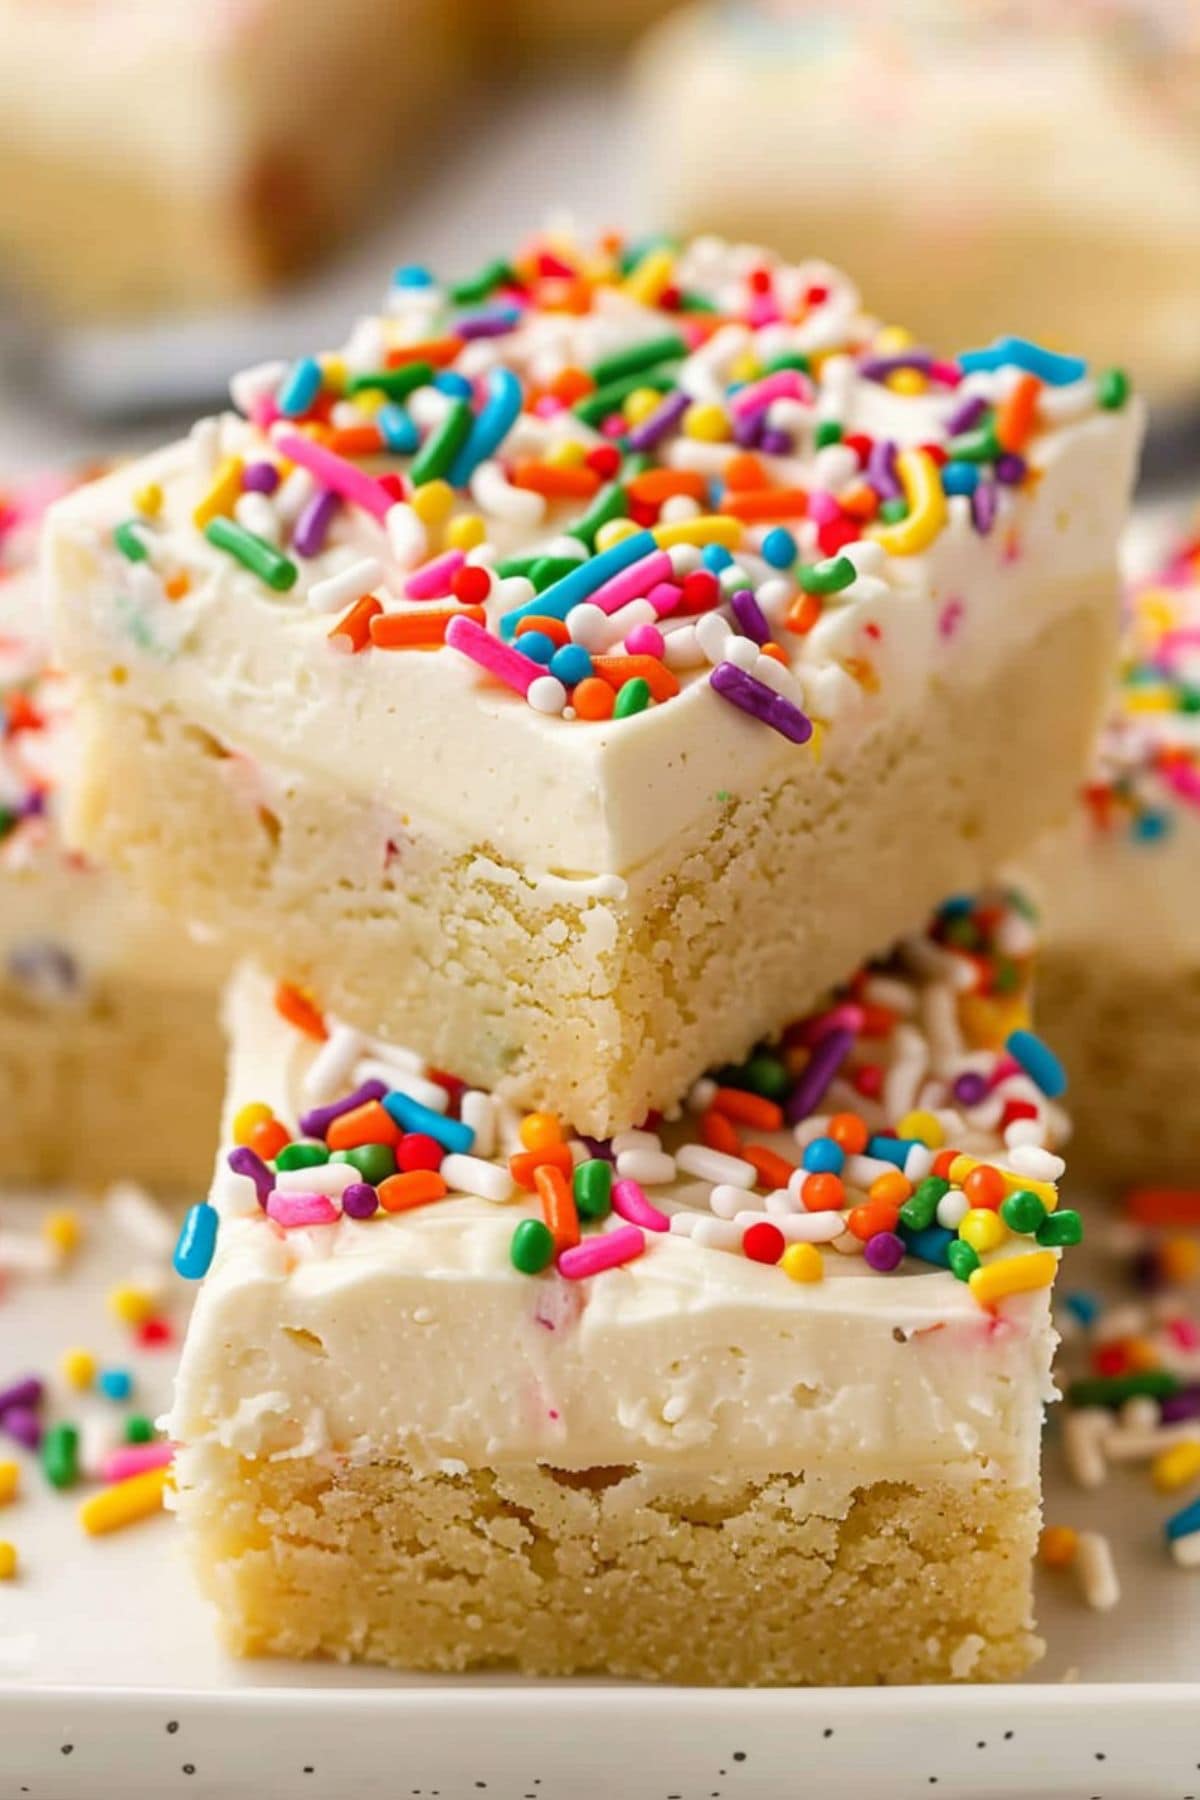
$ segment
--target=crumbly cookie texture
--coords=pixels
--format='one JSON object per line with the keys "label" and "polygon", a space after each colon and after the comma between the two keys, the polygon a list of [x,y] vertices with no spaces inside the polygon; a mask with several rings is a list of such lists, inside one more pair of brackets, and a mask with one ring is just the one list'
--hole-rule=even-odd
{"label": "crumbly cookie texture", "polygon": [[1097,712],[1111,639],[1117,539],[1141,427],[1124,378],[1014,338],[945,360],[873,321],[837,271],[719,242],[581,245],[547,237],[453,285],[411,266],[397,271],[384,314],[360,322],[341,353],[248,371],[232,387],[242,416],[203,421],[190,437],[54,510],[47,557],[62,654],[90,693],[89,762],[72,822],[78,839],[356,1024],[596,1133],[632,1126],[712,1062],[738,1055],[921,920],[946,892],[969,891],[1040,825],[1061,813]]}
{"label": "crumbly cookie texture", "polygon": [[576,1136],[552,1114],[525,1113],[317,1012],[302,994],[246,968],[230,989],[231,1069],[225,1145],[210,1203],[192,1210],[179,1237],[177,1268],[202,1282],[182,1360],[170,1430],[177,1444],[175,1504],[229,1641],[244,1653],[316,1654],[443,1669],[499,1664],[544,1673],[607,1671],[669,1680],[771,1682],[980,1678],[1015,1673],[1035,1655],[1029,1578],[1037,1528],[1040,1422],[1051,1388],[1050,1286],[1081,1221],[1058,1203],[1061,1068],[1028,1024],[1033,925],[1014,896],[952,902],[929,927],[746,1061],[693,1084],[675,1118],[602,1140]]}

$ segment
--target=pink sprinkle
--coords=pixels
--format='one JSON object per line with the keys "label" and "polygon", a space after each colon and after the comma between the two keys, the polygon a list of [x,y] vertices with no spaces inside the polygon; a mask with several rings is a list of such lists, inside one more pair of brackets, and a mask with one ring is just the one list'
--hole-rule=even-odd
{"label": "pink sprinkle", "polygon": [[651,588],[645,597],[654,608],[657,615],[661,618],[675,611],[683,600],[683,586],[671,581],[657,583]]}
{"label": "pink sprinkle", "polygon": [[965,607],[963,601],[956,597],[948,601],[940,613],[938,624],[939,634],[945,640],[951,639],[955,634],[965,614]]}
{"label": "pink sprinkle", "polygon": [[832,524],[841,520],[842,516],[841,508],[835,496],[825,491],[818,490],[810,493],[808,503],[808,517],[820,526]]}
{"label": "pink sprinkle", "polygon": [[169,1465],[174,1455],[174,1445],[168,1440],[156,1440],[151,1442],[125,1446],[111,1452],[105,1458],[102,1465],[102,1476],[105,1483],[117,1482],[147,1471]]}
{"label": "pink sprinkle", "polygon": [[805,1046],[818,1043],[832,1032],[840,1030],[848,1030],[855,1034],[861,1033],[864,1018],[861,1007],[851,1002],[845,1002],[813,1018],[805,1023],[801,1036]]}
{"label": "pink sprinkle", "polygon": [[806,377],[799,370],[780,370],[758,381],[747,384],[734,395],[730,403],[731,410],[739,419],[761,411],[778,399],[788,398],[806,401],[812,399],[812,388]]}
{"label": "pink sprinkle", "polygon": [[546,418],[552,417],[565,410],[565,403],[554,395],[548,394],[538,397],[531,408],[535,416]]}
{"label": "pink sprinkle", "polygon": [[276,427],[272,440],[282,454],[314,475],[320,484],[381,521],[396,501],[377,479],[327,448],[296,432]]}
{"label": "pink sprinkle", "polygon": [[1200,802],[1200,773],[1190,765],[1179,763],[1167,763],[1160,771],[1162,777],[1173,790],[1183,798],[1193,802]]}
{"label": "pink sprinkle", "polygon": [[562,1252],[558,1257],[557,1266],[559,1273],[569,1279],[581,1279],[629,1262],[644,1253],[646,1246],[644,1231],[635,1225],[630,1224],[612,1231],[586,1238],[579,1244]]}
{"label": "pink sprinkle", "polygon": [[639,1183],[629,1178],[622,1178],[614,1183],[611,1196],[614,1211],[632,1225],[655,1232],[669,1231],[670,1219],[649,1201]]}
{"label": "pink sprinkle", "polygon": [[625,638],[625,647],[628,654],[661,657],[664,649],[664,641],[662,633],[654,626],[647,623],[635,627]]}
{"label": "pink sprinkle", "polygon": [[516,692],[526,695],[533,681],[547,674],[544,667],[501,641],[472,619],[460,616],[451,619],[446,631],[446,643],[476,663]]}
{"label": "pink sprinkle", "polygon": [[752,299],[747,309],[747,322],[755,330],[780,321],[781,315],[777,302],[770,295],[759,295]]}
{"label": "pink sprinkle", "polygon": [[265,393],[258,396],[249,406],[247,415],[250,421],[261,431],[267,432],[280,417],[273,395]]}
{"label": "pink sprinkle", "polygon": [[653,587],[672,578],[674,571],[670,556],[664,551],[653,551],[601,585],[589,596],[590,602],[608,614],[612,614],[633,600],[644,596]]}
{"label": "pink sprinkle", "polygon": [[465,563],[465,553],[460,550],[450,550],[426,563],[412,574],[405,583],[405,595],[413,599],[424,600],[448,597],[453,591],[452,583],[455,576]]}
{"label": "pink sprinkle", "polygon": [[273,1190],[266,1201],[266,1214],[277,1224],[285,1229],[333,1223],[341,1216],[330,1197],[317,1193],[295,1193]]}
{"label": "pink sprinkle", "polygon": [[1167,1330],[1178,1345],[1185,1350],[1193,1350],[1200,1346],[1200,1322],[1189,1318],[1181,1317],[1168,1321]]}

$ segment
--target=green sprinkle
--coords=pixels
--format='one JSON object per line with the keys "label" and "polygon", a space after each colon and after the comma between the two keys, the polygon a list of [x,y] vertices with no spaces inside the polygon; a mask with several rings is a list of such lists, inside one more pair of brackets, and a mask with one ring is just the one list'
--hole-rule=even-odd
{"label": "green sprinkle", "polygon": [[688,355],[688,345],[682,337],[676,334],[667,334],[648,340],[611,355],[594,364],[589,372],[599,390],[628,376],[639,375],[670,360],[680,360]]}
{"label": "green sprinkle", "polygon": [[879,509],[879,519],[885,523],[898,523],[908,517],[909,511],[908,503],[903,497],[897,496],[883,502]]}
{"label": "green sprinkle", "polygon": [[975,429],[952,438],[945,447],[948,459],[974,462],[994,461],[1002,452],[996,433],[994,420],[989,420]]}
{"label": "green sprinkle", "polygon": [[130,1444],[142,1444],[154,1441],[156,1434],[152,1420],[143,1414],[130,1414],[124,1422],[124,1431],[125,1441]]}
{"label": "green sprinkle", "polygon": [[540,593],[567,575],[572,573],[581,566],[581,559],[570,557],[542,556],[533,559],[528,576],[534,587],[536,592]]}
{"label": "green sprinkle", "polygon": [[814,435],[814,444],[817,449],[828,447],[842,442],[844,428],[839,421],[827,420],[817,423]]}
{"label": "green sprinkle", "polygon": [[479,304],[499,287],[512,279],[514,273],[506,259],[498,257],[488,262],[472,276],[450,287],[450,299],[455,306],[465,307]]}
{"label": "green sprinkle", "polygon": [[1083,1236],[1083,1222],[1078,1212],[1072,1209],[1060,1209],[1048,1215],[1036,1231],[1037,1242],[1044,1247],[1069,1247],[1081,1243]]}
{"label": "green sprinkle", "polygon": [[73,1424],[59,1423],[48,1427],[43,1438],[40,1452],[43,1471],[50,1484],[58,1489],[64,1489],[72,1485],[78,1477],[78,1455],[79,1433]]}
{"label": "green sprinkle", "polygon": [[1131,385],[1127,373],[1120,368],[1111,368],[1102,372],[1097,380],[1096,394],[1099,407],[1108,410],[1120,410],[1128,399]]}
{"label": "green sprinkle", "polygon": [[705,296],[690,292],[684,292],[679,296],[678,305],[680,311],[693,314],[700,313],[711,314],[716,313],[718,309],[715,303]]}
{"label": "green sprinkle", "polygon": [[934,1224],[938,1205],[951,1186],[948,1181],[938,1177],[928,1176],[917,1185],[911,1197],[900,1207],[899,1216],[901,1221],[909,1230],[922,1231]]}
{"label": "green sprinkle", "polygon": [[624,682],[617,693],[613,714],[614,718],[625,718],[641,712],[649,706],[651,698],[649,685],[644,678],[636,677]]}
{"label": "green sprinkle", "polygon": [[574,411],[583,422],[597,427],[610,415],[619,411],[630,394],[641,388],[650,388],[661,393],[669,392],[675,385],[675,368],[662,368],[646,372],[639,371],[609,383],[576,404]]}
{"label": "green sprinkle", "polygon": [[131,562],[136,563],[148,560],[149,553],[141,535],[139,521],[129,520],[119,524],[114,528],[113,536],[116,547],[125,558]]}
{"label": "green sprinkle", "polygon": [[1047,1209],[1039,1197],[1028,1190],[1020,1190],[1007,1196],[1000,1206],[1000,1215],[1006,1225],[1014,1232],[1025,1235],[1035,1234],[1047,1216]]}
{"label": "green sprinkle", "polygon": [[764,1051],[753,1056],[737,1071],[737,1086],[766,1098],[778,1101],[783,1099],[792,1084],[792,1080],[784,1063],[778,1058]]}
{"label": "green sprinkle", "polygon": [[434,378],[434,368],[424,360],[402,364],[396,368],[358,373],[349,378],[346,391],[351,396],[366,391],[380,391],[393,401],[402,401],[417,389],[430,384]]}
{"label": "green sprinkle", "polygon": [[395,1156],[391,1147],[382,1143],[372,1143],[334,1152],[330,1162],[347,1164],[353,1167],[361,1174],[363,1181],[376,1186],[396,1172]]}
{"label": "green sprinkle", "polygon": [[628,496],[625,488],[620,481],[614,481],[599,490],[587,512],[573,524],[565,528],[567,534],[581,541],[589,551],[594,550],[596,535],[603,526],[613,520],[626,517],[628,512]]}
{"label": "green sprinkle", "polygon": [[957,1279],[964,1282],[968,1281],[971,1275],[980,1265],[980,1258],[971,1246],[962,1239],[956,1239],[947,1246],[946,1254],[949,1267]]}
{"label": "green sprinkle", "polygon": [[789,369],[809,374],[811,367],[810,359],[802,352],[783,352],[767,360],[763,368],[764,376]]}
{"label": "green sprinkle", "polygon": [[460,398],[452,400],[440,424],[427,437],[411,463],[409,473],[414,486],[421,486],[445,476],[470,431],[474,416],[469,402]]}
{"label": "green sprinkle", "polygon": [[805,593],[821,595],[837,592],[851,585],[857,578],[857,571],[853,562],[847,557],[841,555],[799,567],[798,578],[801,588]]}
{"label": "green sprinkle", "polygon": [[330,1153],[326,1145],[313,1141],[297,1140],[283,1147],[275,1159],[274,1166],[277,1171],[316,1167],[329,1163]]}
{"label": "green sprinkle", "polygon": [[1118,1377],[1095,1377],[1078,1380],[1068,1386],[1066,1394],[1067,1403],[1074,1407],[1094,1406],[1118,1407],[1130,1398],[1145,1396],[1161,1399],[1176,1393],[1182,1385],[1181,1378],[1165,1370],[1149,1370]]}
{"label": "green sprinkle", "polygon": [[575,1168],[573,1180],[574,1199],[579,1216],[592,1220],[604,1219],[611,1211],[612,1165],[601,1158],[582,1162]]}
{"label": "green sprinkle", "polygon": [[298,574],[297,565],[268,542],[225,516],[219,516],[212,519],[204,529],[205,538],[216,547],[228,553],[272,589],[282,592],[288,590],[295,584]]}
{"label": "green sprinkle", "polygon": [[510,1244],[510,1257],[514,1267],[523,1273],[534,1275],[543,1271],[552,1261],[554,1254],[554,1239],[549,1229],[541,1220],[527,1219],[520,1222],[514,1230]]}

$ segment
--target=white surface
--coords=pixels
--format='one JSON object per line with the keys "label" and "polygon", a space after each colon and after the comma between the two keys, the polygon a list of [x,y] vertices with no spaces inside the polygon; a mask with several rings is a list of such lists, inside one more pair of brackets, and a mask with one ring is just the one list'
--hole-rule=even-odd
{"label": "white surface", "polygon": [[[802,1792],[815,1800],[1042,1795],[1048,1800],[1177,1800],[1200,1795],[1196,1611],[1200,1588],[1168,1562],[1158,1540],[1158,1520],[1173,1505],[1154,1495],[1142,1470],[1116,1469],[1107,1488],[1086,1496],[1061,1481],[1051,1446],[1049,1519],[1107,1530],[1114,1542],[1124,1594],[1117,1611],[1101,1616],[1084,1609],[1068,1573],[1043,1579],[1039,1617],[1051,1650],[1034,1680],[1004,1688],[696,1692],[598,1683],[534,1683],[513,1678],[421,1678],[360,1669],[233,1662],[222,1655],[180,1560],[172,1522],[165,1516],[104,1540],[85,1540],[74,1518],[79,1495],[52,1495],[29,1458],[22,1499],[0,1512],[0,1533],[19,1545],[23,1575],[0,1589],[0,1799],[215,1797],[297,1795],[471,1800],[477,1794],[575,1800],[619,1794],[626,1800],[712,1800]],[[67,1278],[12,1282],[0,1306],[0,1379],[54,1368],[64,1348],[78,1344],[136,1367],[139,1406],[151,1409],[165,1401],[172,1357],[159,1351],[128,1355],[128,1335],[108,1319],[103,1299],[129,1257],[126,1244],[96,1232]],[[29,1203],[3,1206],[5,1225],[26,1223]],[[1071,1261],[1069,1282],[1091,1282],[1083,1255]]]}

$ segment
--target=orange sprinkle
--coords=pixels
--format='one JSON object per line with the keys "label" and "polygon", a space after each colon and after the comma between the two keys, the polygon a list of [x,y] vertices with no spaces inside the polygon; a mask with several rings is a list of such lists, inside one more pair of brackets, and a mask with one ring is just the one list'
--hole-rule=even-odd
{"label": "orange sprinkle", "polygon": [[627,487],[628,496],[634,503],[657,506],[672,497],[685,496],[700,502],[707,501],[708,487],[705,477],[697,471],[664,468],[648,470],[632,478]]}
{"label": "orange sprinkle", "polygon": [[937,1153],[933,1161],[931,1173],[941,1179],[949,1179],[949,1172],[961,1153],[958,1149],[948,1147]]}
{"label": "orange sprinkle", "polygon": [[855,1155],[864,1153],[869,1139],[869,1133],[865,1121],[857,1114],[848,1112],[832,1115],[825,1133],[848,1154]]}
{"label": "orange sprinkle", "polygon": [[569,367],[560,371],[547,391],[566,406],[571,406],[595,391],[595,381],[583,370],[576,367]]}
{"label": "orange sprinkle", "polygon": [[371,640],[371,623],[383,610],[381,602],[371,594],[365,594],[355,601],[329,632],[329,640],[338,647],[348,649],[353,655],[361,652]]}
{"label": "orange sprinkle", "polygon": [[279,982],[275,991],[275,1008],[283,1018],[306,1034],[320,1041],[324,1041],[328,1035],[322,1014],[309,998],[297,987],[287,982]]}
{"label": "orange sprinkle", "polygon": [[569,1146],[563,1142],[514,1154],[509,1160],[509,1171],[515,1183],[530,1192],[536,1188],[536,1174],[538,1169],[547,1165],[557,1167],[565,1176],[573,1174],[574,1163]]}
{"label": "orange sprinkle", "polygon": [[543,1112],[531,1112],[522,1119],[518,1128],[520,1140],[526,1150],[537,1151],[563,1142],[563,1133],[561,1123],[555,1115]]}
{"label": "orange sprinkle", "polygon": [[[727,488],[734,492],[759,491],[771,487],[770,475],[759,457],[751,452],[735,452],[725,464],[723,472]],[[703,491],[695,496],[701,500],[706,497]]]}
{"label": "orange sprinkle", "polygon": [[732,1121],[714,1108],[710,1108],[700,1118],[699,1127],[701,1138],[705,1145],[724,1154],[737,1156],[742,1154],[740,1137]]}
{"label": "orange sprinkle", "polygon": [[797,595],[790,605],[784,621],[786,629],[796,635],[805,635],[812,630],[822,615],[822,605],[820,597],[815,594],[802,593]]}
{"label": "orange sprinkle", "polygon": [[443,1198],[448,1191],[446,1180],[437,1171],[420,1169],[388,1176],[377,1188],[379,1203],[384,1210],[395,1213],[410,1210]]}
{"label": "orange sprinkle", "polygon": [[808,497],[804,489],[776,487],[747,490],[725,495],[721,503],[722,512],[744,522],[753,522],[782,519],[802,519],[807,517]]}
{"label": "orange sprinkle", "polygon": [[815,1211],[840,1210],[845,1203],[845,1189],[841,1177],[831,1172],[808,1173],[802,1185],[801,1198],[806,1209]]}
{"label": "orange sprinkle", "polygon": [[447,626],[456,617],[470,618],[482,626],[486,620],[485,609],[479,606],[427,608],[410,612],[380,613],[371,617],[369,626],[371,643],[380,649],[435,648],[444,643]]}
{"label": "orange sprinkle", "polygon": [[331,1123],[326,1134],[326,1141],[331,1150],[348,1150],[372,1143],[382,1143],[392,1146],[399,1142],[402,1133],[393,1119],[378,1100],[366,1102],[339,1116]]}
{"label": "orange sprinkle", "polygon": [[1039,1546],[1039,1559],[1045,1567],[1062,1568],[1069,1566],[1074,1561],[1078,1545],[1078,1534],[1072,1527],[1048,1525],[1042,1531]]}
{"label": "orange sprinkle", "polygon": [[781,646],[773,641],[769,640],[760,646],[761,654],[769,657],[784,666],[789,666],[789,660],[786,653]]}
{"label": "orange sprinkle", "polygon": [[185,571],[181,570],[171,574],[164,583],[164,591],[168,600],[176,601],[184,597],[190,591],[191,585],[190,575]]}
{"label": "orange sprinkle", "polygon": [[743,1145],[738,1153],[754,1167],[760,1185],[775,1188],[785,1188],[796,1166],[768,1147],[760,1144]]}
{"label": "orange sprinkle", "polygon": [[1007,1189],[1004,1177],[995,1167],[987,1164],[980,1164],[968,1173],[962,1183],[964,1194],[973,1208],[981,1208],[996,1211],[1006,1196]]}
{"label": "orange sprinkle", "polygon": [[590,721],[602,721],[612,718],[615,704],[615,688],[598,675],[584,678],[572,691],[572,705],[578,719]]}
{"label": "orange sprinkle", "polygon": [[387,368],[397,368],[413,362],[427,362],[436,367],[446,367],[456,360],[465,342],[456,335],[399,346],[388,351],[385,360]]}
{"label": "orange sprinkle", "polygon": [[264,1161],[271,1161],[290,1141],[290,1136],[285,1126],[277,1119],[261,1121],[252,1128],[247,1137],[248,1147]]}
{"label": "orange sprinkle", "polygon": [[854,1236],[864,1242],[879,1233],[894,1231],[898,1220],[898,1209],[894,1204],[872,1200],[852,1208],[846,1218],[847,1228]]}
{"label": "orange sprinkle", "polygon": [[384,441],[378,428],[373,423],[333,429],[327,435],[326,441],[329,449],[339,455],[351,459],[379,454],[384,446]]}
{"label": "orange sprinkle", "polygon": [[570,634],[564,621],[557,618],[539,615],[525,615],[517,624],[515,635],[518,639],[527,632],[536,631],[548,636],[554,644],[560,647],[570,642]]}
{"label": "orange sprinkle", "polygon": [[713,1099],[713,1105],[729,1118],[758,1130],[769,1132],[782,1130],[784,1122],[782,1110],[778,1104],[755,1093],[728,1087],[718,1087]]}
{"label": "orange sprinkle", "polygon": [[879,690],[879,678],[872,665],[864,659],[856,657],[846,657],[843,663],[844,668],[863,688],[866,692],[874,693]]}
{"label": "orange sprinkle", "polygon": [[544,1219],[554,1239],[556,1253],[572,1247],[580,1241],[579,1221],[571,1186],[565,1173],[554,1165],[544,1164],[535,1169],[534,1178],[535,1187],[542,1205]]}
{"label": "orange sprinkle", "polygon": [[513,467],[509,479],[512,486],[539,494],[548,499],[586,499],[595,494],[600,485],[600,478],[596,471],[585,464],[577,466],[551,464],[532,459],[519,459]]}
{"label": "orange sprinkle", "polygon": [[878,1176],[868,1187],[868,1196],[870,1201],[890,1206],[897,1209],[910,1198],[913,1192],[913,1185],[901,1171],[897,1169]]}
{"label": "orange sprinkle", "polygon": [[844,513],[860,521],[872,520],[878,512],[879,498],[874,489],[864,484],[839,494],[838,503]]}
{"label": "orange sprinkle", "polygon": [[1126,1209],[1130,1218],[1144,1225],[1169,1227],[1200,1226],[1200,1189],[1160,1187],[1144,1187],[1131,1190],[1126,1197]]}
{"label": "orange sprinkle", "polygon": [[656,657],[641,655],[629,656],[598,656],[593,658],[593,667],[596,675],[609,683],[614,690],[619,689],[626,681],[640,677],[646,681],[653,699],[658,702],[672,698],[679,693],[679,683],[673,672]]}
{"label": "orange sprinkle", "polygon": [[1027,442],[1035,427],[1042,383],[1036,376],[1026,373],[1021,376],[1006,399],[998,406],[995,423],[996,437],[1002,449],[1011,453],[1019,452]]}

